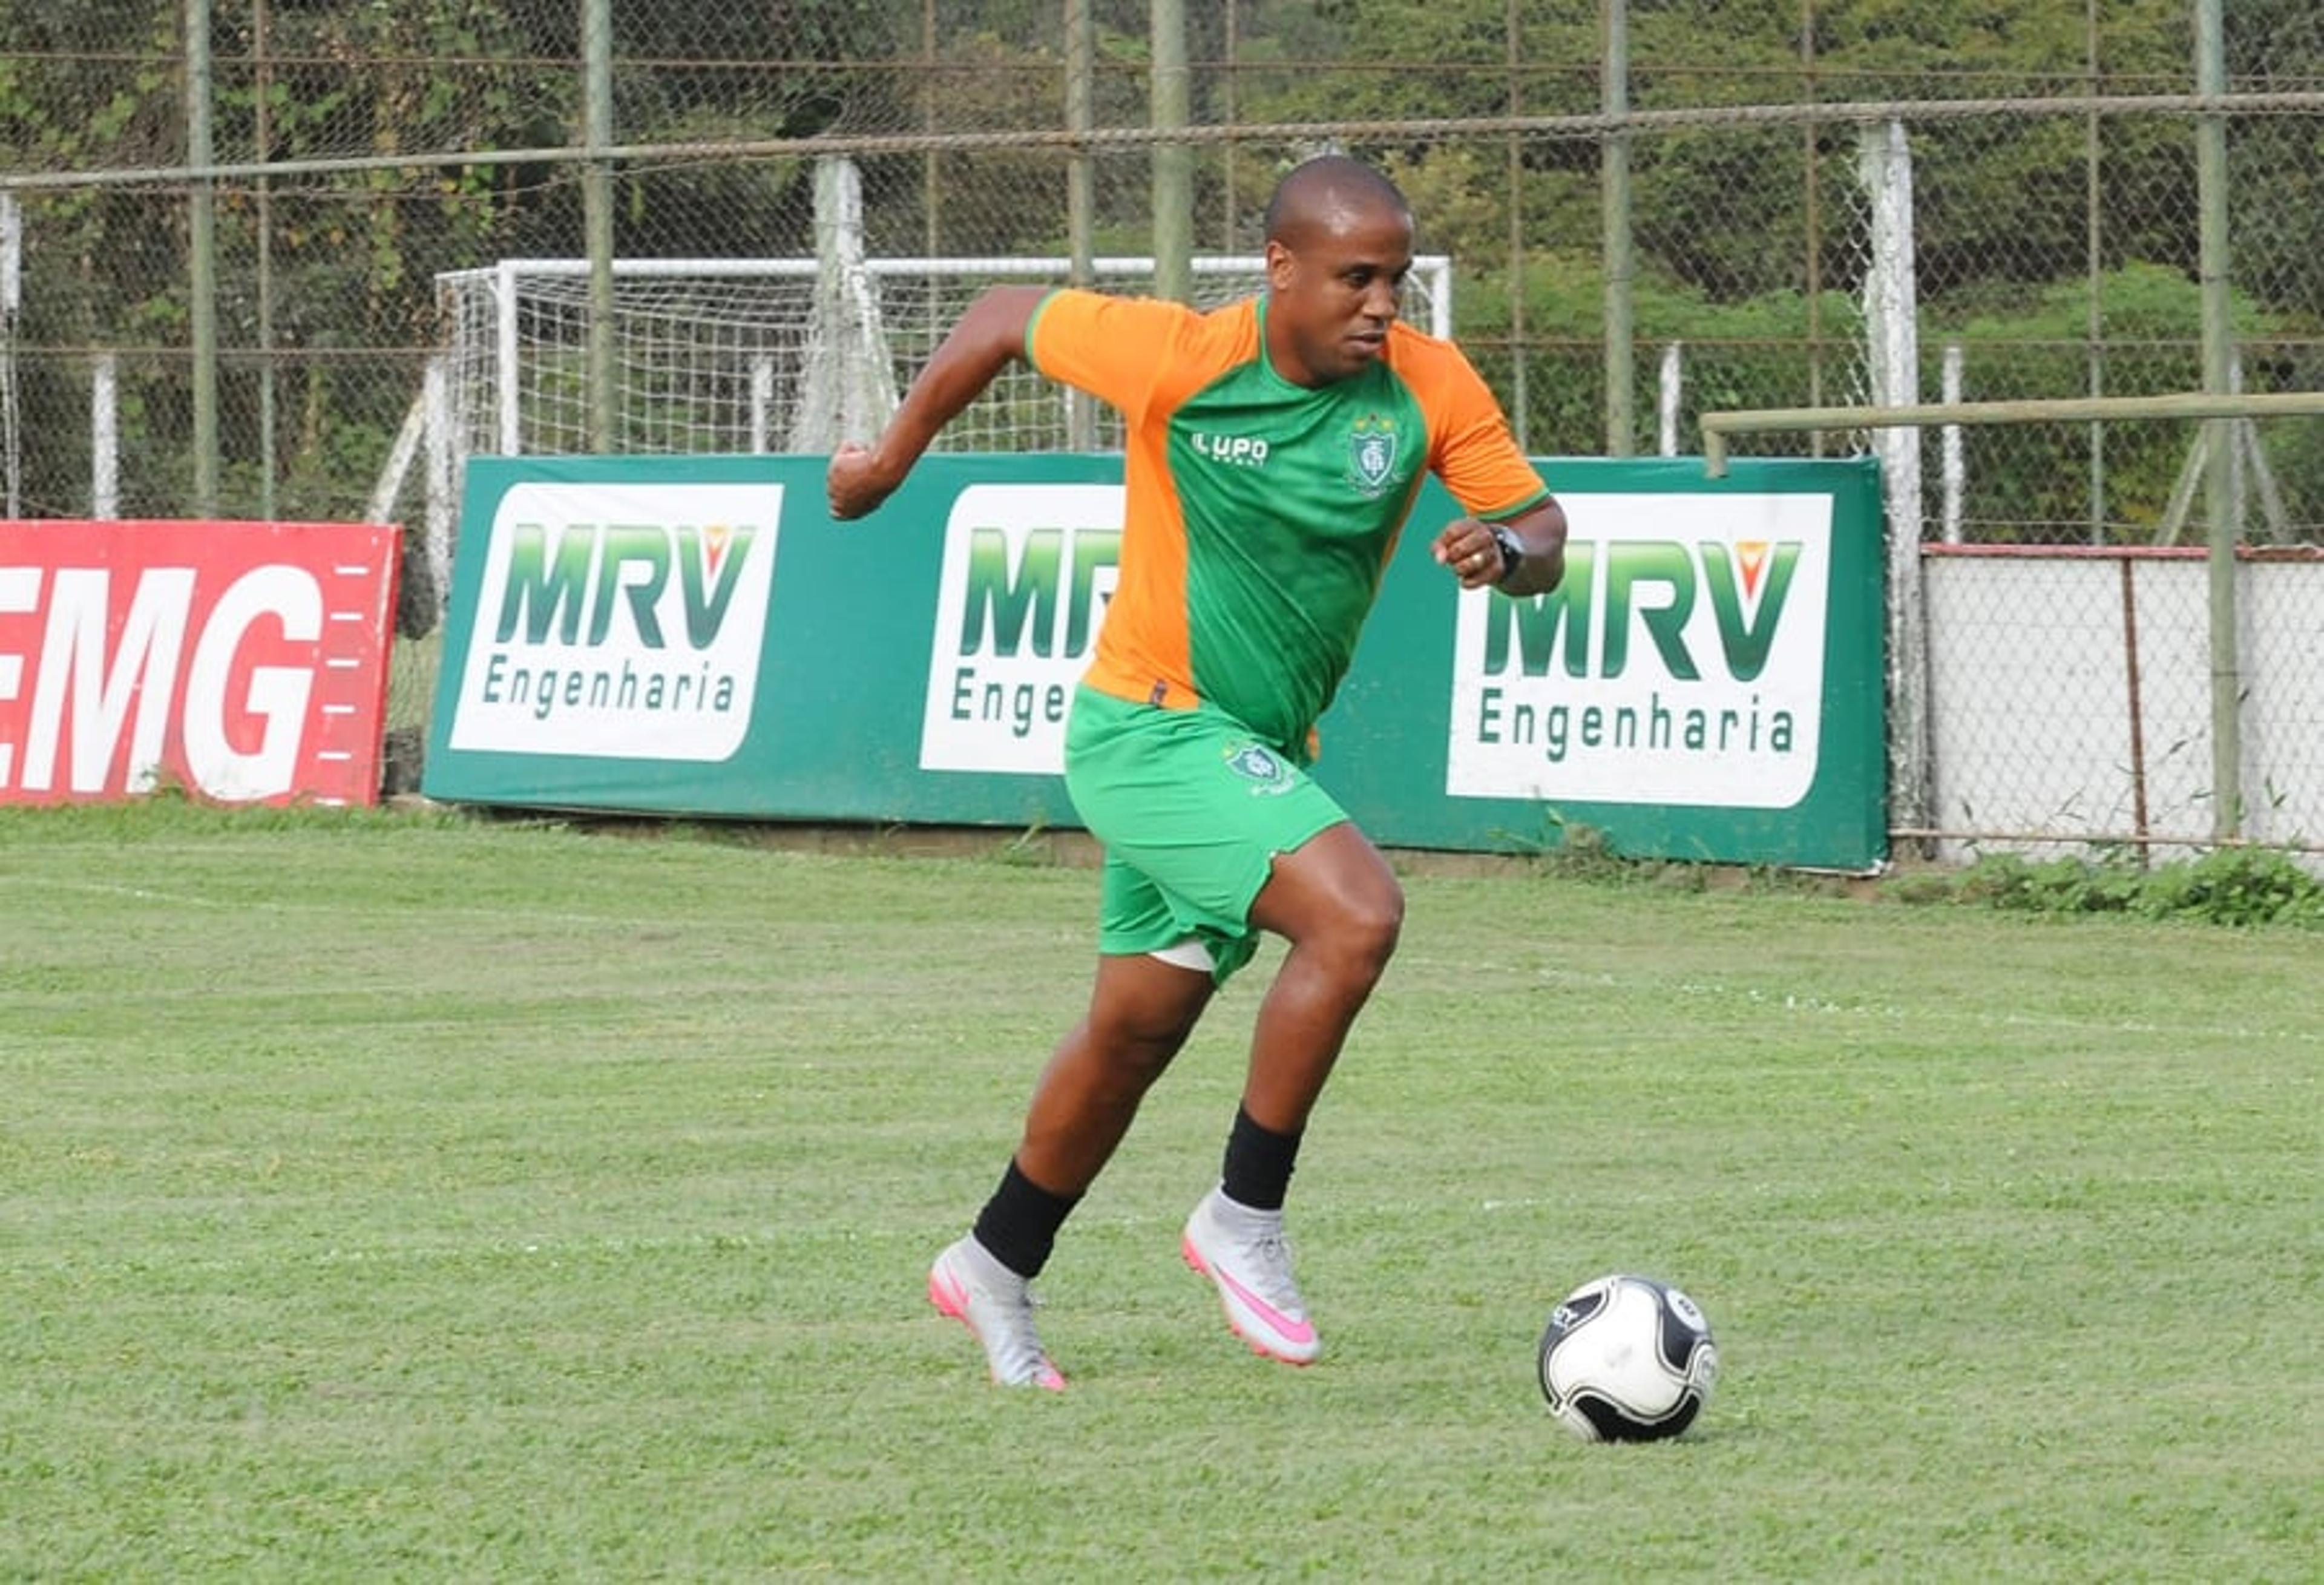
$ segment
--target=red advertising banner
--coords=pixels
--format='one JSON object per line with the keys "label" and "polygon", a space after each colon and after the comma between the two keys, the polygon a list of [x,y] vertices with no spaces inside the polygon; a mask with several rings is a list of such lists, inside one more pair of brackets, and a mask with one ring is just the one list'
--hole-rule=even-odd
{"label": "red advertising banner", "polygon": [[371,804],[377,797],[400,531],[392,526],[199,521],[0,521],[0,803],[44,804],[124,799],[168,781],[217,802]]}

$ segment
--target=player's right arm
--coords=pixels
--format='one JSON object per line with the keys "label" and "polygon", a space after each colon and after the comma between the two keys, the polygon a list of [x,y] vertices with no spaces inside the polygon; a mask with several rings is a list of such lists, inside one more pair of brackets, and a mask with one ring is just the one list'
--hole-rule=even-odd
{"label": "player's right arm", "polygon": [[835,519],[856,519],[874,510],[898,488],[943,427],[977,398],[1012,360],[1025,356],[1028,327],[1049,289],[1038,286],[1003,286],[988,289],[968,308],[920,372],[879,438],[871,446],[845,443],[834,454],[826,472],[826,493]]}

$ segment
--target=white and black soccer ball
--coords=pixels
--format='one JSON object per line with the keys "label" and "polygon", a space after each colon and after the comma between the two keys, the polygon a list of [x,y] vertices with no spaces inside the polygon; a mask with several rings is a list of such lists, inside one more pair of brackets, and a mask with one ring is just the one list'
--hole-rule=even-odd
{"label": "white and black soccer ball", "polygon": [[1538,1348],[1538,1380],[1550,1409],[1565,1426],[1585,1441],[1653,1441],[1679,1435],[1697,1418],[1716,1380],[1720,1359],[1706,1316],[1684,1292],[1652,1278],[1630,1274],[1607,1274],[1580,1286],[1555,1307]]}

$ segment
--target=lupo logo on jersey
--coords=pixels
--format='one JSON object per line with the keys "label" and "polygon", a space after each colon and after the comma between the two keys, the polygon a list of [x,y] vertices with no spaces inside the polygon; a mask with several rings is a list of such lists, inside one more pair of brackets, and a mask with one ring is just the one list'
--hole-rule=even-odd
{"label": "lupo logo on jersey", "polygon": [[1563,498],[1572,529],[1565,580],[1552,594],[1518,599],[1482,590],[1462,598],[1457,626],[1447,790],[1452,796],[1783,809],[1806,796],[1817,769],[1824,683],[1823,641],[1831,570],[1831,499],[1819,494],[1671,494]]}
{"label": "lupo logo on jersey", "polygon": [[1119,484],[974,484],[959,491],[947,523],[921,738],[920,764],[926,769],[1054,774],[1062,770],[1065,724],[1070,702],[1113,590],[1120,553],[1124,491]]}
{"label": "lupo logo on jersey", "polygon": [[518,482],[502,497],[490,525],[486,559],[449,744],[456,750],[710,762],[732,757],[749,728],[770,589],[782,488],[771,484],[636,485]]}

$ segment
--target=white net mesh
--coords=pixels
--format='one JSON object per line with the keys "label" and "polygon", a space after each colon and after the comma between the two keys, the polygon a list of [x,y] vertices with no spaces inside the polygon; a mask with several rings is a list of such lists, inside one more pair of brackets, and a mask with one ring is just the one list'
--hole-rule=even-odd
{"label": "white net mesh", "polygon": [[[1065,258],[868,259],[860,265],[872,300],[852,323],[873,327],[876,350],[860,336],[817,335],[816,260],[619,261],[614,264],[613,449],[618,453],[752,453],[791,449],[797,419],[818,384],[851,378],[841,359],[878,357],[893,389],[904,387],[977,293],[1001,281],[1065,284],[1072,267]],[[592,451],[585,375],[591,286],[586,260],[533,260],[438,277],[448,344],[450,416],[463,454],[568,454]],[[938,438],[944,449],[982,451],[1073,450],[1066,393],[1024,369],[1010,369]],[[1439,335],[1451,331],[1451,269],[1443,255],[1418,258],[1406,285],[1406,316]],[[1194,299],[1206,308],[1259,290],[1262,261],[1252,255],[1194,260]],[[1148,292],[1154,282],[1150,258],[1096,259],[1091,282],[1103,291]],[[1090,443],[1105,450],[1120,445],[1118,420],[1098,412]]]}

